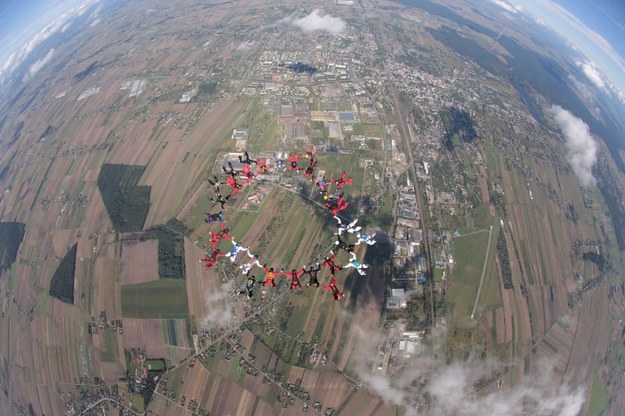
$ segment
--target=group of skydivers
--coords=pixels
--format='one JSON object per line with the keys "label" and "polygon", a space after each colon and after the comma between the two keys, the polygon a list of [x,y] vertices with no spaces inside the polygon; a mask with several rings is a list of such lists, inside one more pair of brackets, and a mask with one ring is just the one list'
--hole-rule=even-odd
{"label": "group of skydivers", "polygon": [[[337,287],[336,272],[348,268],[353,268],[361,275],[365,275],[369,266],[358,261],[354,252],[355,246],[364,243],[370,245],[375,244],[374,236],[360,233],[361,227],[356,225],[358,219],[345,224],[338,215],[350,205],[344,201],[343,186],[351,184],[354,178],[345,178],[346,174],[344,170],[339,178],[314,178],[317,161],[315,157],[316,148],[308,145],[306,153],[301,155],[309,161],[307,168],[300,166],[300,154],[288,155],[288,163],[283,159],[276,160],[275,167],[268,165],[267,159],[252,160],[247,151],[239,158],[242,168],[236,171],[231,162],[221,168],[227,176],[226,182],[221,182],[215,175],[208,181],[213,187],[216,196],[208,197],[211,201],[220,204],[221,209],[217,214],[207,213],[206,222],[211,224],[217,221],[221,222],[221,230],[215,233],[209,231],[212,254],[201,260],[207,269],[212,268],[220,257],[227,257],[234,263],[239,252],[245,252],[250,260],[237,266],[246,277],[245,289],[236,289],[238,295],[246,294],[248,299],[253,298],[253,289],[256,284],[276,287],[275,279],[282,274],[291,280],[290,289],[301,288],[300,277],[306,274],[310,277],[306,287],[315,286],[330,292],[336,301],[345,296]],[[259,176],[274,170],[288,170],[303,171],[305,176],[313,180],[323,196],[324,205],[332,214],[337,223],[335,247],[322,262],[308,268],[304,265],[301,269],[292,269],[289,273],[283,269],[278,270],[261,263],[257,255],[252,254],[248,248],[244,247],[230,236],[224,218],[225,205],[230,198],[246,185]],[[343,250],[350,255],[349,263],[341,267],[334,262],[338,250]],[[320,285],[317,275],[326,266],[332,275],[328,285]],[[230,251],[224,254],[216,245],[223,240],[229,240],[232,244]],[[261,268],[265,274],[265,280],[257,280],[255,275],[249,275],[254,266]],[[342,238],[344,232],[355,235],[358,241],[349,244]],[[222,195],[223,184],[231,189],[227,195]],[[329,194],[329,186],[334,183],[336,187],[334,193]],[[252,173],[252,163],[257,167]]]}

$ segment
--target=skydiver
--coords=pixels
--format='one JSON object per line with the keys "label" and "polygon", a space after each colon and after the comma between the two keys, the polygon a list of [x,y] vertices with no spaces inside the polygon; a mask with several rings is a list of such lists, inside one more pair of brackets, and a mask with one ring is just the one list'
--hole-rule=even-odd
{"label": "skydiver", "polygon": [[284,170],[288,169],[286,167],[285,160],[283,159],[276,159],[276,169],[280,169]]}
{"label": "skydiver", "polygon": [[290,289],[291,290],[296,287],[302,288],[301,283],[300,285],[299,277],[306,271],[303,269],[297,272],[295,268],[289,273],[285,273],[283,269],[280,271],[287,276],[291,278],[291,282]]}
{"label": "skydiver", "polygon": [[307,150],[304,156],[307,158],[311,158],[311,160],[316,152],[316,146],[314,145],[309,145],[311,144],[307,145]]}
{"label": "skydiver", "polygon": [[246,178],[246,183],[250,183],[255,177],[255,176],[251,171],[251,169],[249,165],[245,165],[242,167],[241,174],[242,172],[245,176]]}
{"label": "skydiver", "polygon": [[343,198],[343,194],[341,194],[341,195],[336,201],[332,202],[324,203],[323,205],[327,207],[333,214],[333,215],[337,216],[339,212],[346,209],[349,205],[349,203],[345,202]]}
{"label": "skydiver", "polygon": [[342,188],[344,184],[345,185],[350,185],[353,181],[353,177],[351,177],[346,180],[345,179],[346,172],[344,171],[343,171],[339,179],[332,179],[330,180],[337,184],[335,185],[339,188]]}
{"label": "skydiver", "polygon": [[244,247],[239,243],[232,239],[231,241],[233,245],[231,249],[228,253],[225,254],[225,256],[230,258],[231,262],[235,262],[236,257],[240,251],[248,251],[248,248]]}
{"label": "skydiver", "polygon": [[223,196],[218,192],[217,192],[215,197],[209,197],[209,200],[219,203],[221,205],[221,209],[224,210],[224,207],[227,202],[231,197],[231,195]]}
{"label": "skydiver", "polygon": [[232,196],[238,192],[242,187],[237,181],[235,177],[230,175],[227,179],[226,184],[232,188],[232,190],[230,194],[230,196]]}
{"label": "skydiver", "polygon": [[211,254],[212,255],[199,261],[207,263],[205,266],[206,270],[211,268],[216,264],[216,260],[221,257],[225,256],[224,252],[223,254],[218,248],[214,250],[215,251]]}
{"label": "skydiver", "polygon": [[262,174],[264,174],[268,173],[269,169],[269,167],[267,164],[267,159],[265,158],[261,158],[257,164],[258,166],[258,170],[256,174],[257,177]]}
{"label": "skydiver", "polygon": [[206,180],[214,187],[214,189],[215,193],[219,194],[219,192],[221,185],[225,184],[219,180],[216,175],[213,175],[213,180],[209,179]]}
{"label": "skydiver", "polygon": [[238,158],[241,164],[244,164],[249,166],[252,163],[256,163],[254,164],[258,165],[258,162],[255,160],[250,159],[249,155],[247,151],[244,152],[245,158],[243,159],[239,154]]}
{"label": "skydiver", "polygon": [[248,274],[251,269],[254,265],[256,265],[260,267],[260,262],[257,255],[253,255],[249,252],[249,248],[247,252],[247,253],[250,258],[252,258],[253,259],[249,261],[239,266],[239,267],[242,271],[243,274]]}
{"label": "skydiver", "polygon": [[236,174],[237,176],[239,172],[236,170],[234,168],[231,162],[229,160],[228,162],[228,168],[227,170],[225,166],[222,166],[222,169],[224,173],[232,177],[236,177]]}
{"label": "skydiver", "polygon": [[[320,193],[324,194],[327,194],[327,187],[330,183],[331,182],[327,180],[325,174],[322,178],[315,182],[315,185],[319,187],[320,189]],[[323,198],[325,199],[328,200],[327,195]]]}
{"label": "skydiver", "polygon": [[317,164],[317,160],[315,159],[311,156],[309,165],[305,170],[304,175],[312,178],[314,174],[314,169],[316,168]]}
{"label": "skydiver", "polygon": [[338,232],[334,234],[343,235],[341,234],[345,231],[352,234],[358,232],[362,228],[361,226],[355,227],[354,227],[358,220],[359,219],[356,219],[350,223],[348,224],[343,224],[341,220],[336,214],[333,218],[337,220],[338,224]]}
{"label": "skydiver", "polygon": [[335,301],[337,301],[345,296],[337,287],[336,285],[337,281],[333,274],[329,285],[320,286],[322,287],[320,288],[327,291],[331,291],[333,297]]}
{"label": "skydiver", "polygon": [[348,244],[339,237],[341,236],[337,236],[337,241],[335,241],[336,248],[337,250],[342,249],[347,252],[351,254],[354,250],[355,245],[353,244]]}
{"label": "skydiver", "polygon": [[305,286],[309,287],[313,284],[317,287],[319,287],[319,282],[317,276],[318,272],[321,270],[321,266],[318,262],[315,269],[313,266],[310,266],[309,270],[305,270],[305,265],[303,268],[304,273],[309,275],[309,282]]}
{"label": "skydiver", "polygon": [[356,270],[361,276],[366,275],[366,271],[364,269],[368,268],[369,266],[368,264],[364,264],[359,262],[356,258],[356,257],[355,253],[351,252],[351,257],[348,264],[342,267],[344,268],[348,268],[352,267],[356,269]]}
{"label": "skydiver", "polygon": [[206,213],[207,217],[205,220],[208,224],[211,224],[216,221],[219,221],[223,223],[224,220],[223,215],[223,210],[222,210],[218,213],[214,214],[210,213]]}
{"label": "skydiver", "polygon": [[299,161],[299,154],[297,153],[296,152],[293,156],[289,154],[288,157],[290,165],[289,164],[288,169],[290,169],[299,171],[302,169],[301,168],[298,163]]}
{"label": "skydiver", "polygon": [[[248,271],[246,278],[247,278],[245,290],[246,296],[248,299],[252,299],[253,295],[253,288],[256,283],[262,284],[265,282],[256,280],[255,275],[250,276]],[[238,295],[240,295],[245,292],[244,291],[240,289],[238,289],[234,292]]]}
{"label": "skydiver", "polygon": [[370,234],[372,235],[363,234],[357,233],[358,241],[354,245],[358,245],[363,242],[369,245],[373,245],[377,242],[374,238],[374,237],[376,233]]}
{"label": "skydiver", "polygon": [[213,249],[216,249],[216,245],[224,238],[232,241],[232,237],[228,234],[229,230],[225,225],[223,222],[221,225],[221,230],[217,233],[215,233],[209,232],[210,237],[211,235],[210,243],[213,247]]}
{"label": "skydiver", "polygon": [[334,259],[337,255],[333,253],[330,257],[326,257],[325,261],[321,264],[321,267],[328,267],[332,276],[334,277],[335,276],[335,272],[338,271],[342,270],[342,267],[338,266],[334,263]]}
{"label": "skydiver", "polygon": [[274,267],[268,268],[267,269],[266,264],[262,266],[263,271],[266,273],[266,279],[264,282],[264,286],[268,286],[271,285],[274,287],[276,287],[274,280],[277,277],[282,273],[278,272],[275,272],[273,268]]}

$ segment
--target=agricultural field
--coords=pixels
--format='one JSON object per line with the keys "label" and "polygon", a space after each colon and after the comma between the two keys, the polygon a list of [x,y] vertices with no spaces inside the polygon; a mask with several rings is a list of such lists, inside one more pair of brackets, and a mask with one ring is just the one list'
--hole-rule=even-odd
{"label": "agricultural field", "polygon": [[[543,61],[535,58],[536,39],[474,10],[498,8],[496,3],[474,7],[446,2],[362,2],[328,8],[328,13],[346,20],[347,33],[303,32],[296,25],[303,5],[252,0],[244,2],[186,2],[184,7],[166,2],[109,2],[97,5],[55,34],[65,40],[47,65],[31,67],[10,102],[0,101],[0,378],[0,414],[298,415],[302,414],[349,415],[459,414],[470,407],[438,412],[442,399],[427,388],[450,364],[479,362],[479,380],[452,377],[467,385],[447,395],[462,402],[489,401],[491,391],[510,397],[550,363],[545,377],[564,390],[568,382],[585,395],[584,412],[599,415],[625,396],[615,394],[625,357],[619,318],[623,310],[621,233],[619,182],[606,172],[617,172],[602,143],[591,186],[581,186],[570,165],[565,142],[550,115],[552,99],[536,89],[512,64],[535,62],[542,75],[558,55],[548,40]],[[259,176],[234,194],[230,185],[209,183],[216,177],[225,182],[228,158],[241,169],[245,150],[252,159],[280,159],[299,152],[302,171],[310,162],[303,153],[314,145],[319,177],[353,179],[341,192],[335,181],[326,196],[315,179],[291,168]],[[344,222],[357,218],[363,233],[376,234],[377,244],[353,247],[354,258],[370,265],[364,277],[355,272],[348,250],[336,249],[336,224],[323,197],[344,197],[349,206],[338,214]],[[334,293],[328,267],[319,272],[320,289],[304,274],[298,288],[285,273],[322,263],[333,253],[338,267]],[[216,248],[228,255],[235,241],[248,249],[206,268]],[[405,306],[386,304],[392,289],[405,289]],[[274,286],[264,286],[265,266],[279,273]],[[484,56],[462,58],[455,42]],[[255,254],[261,260],[246,275],[241,269]],[[210,238],[220,231],[229,234],[213,247]],[[257,280],[248,299],[245,289],[248,276]],[[222,206],[214,199],[216,193],[231,196]],[[606,108],[598,104],[593,111],[608,120]],[[341,237],[352,244],[359,237],[346,231]],[[524,410],[539,402],[523,395]],[[243,184],[246,176],[232,171],[231,179]],[[517,45],[518,57],[504,46]],[[499,70],[507,61],[512,72]]]}
{"label": "agricultural field", "polygon": [[174,319],[185,318],[188,314],[188,305],[184,280],[176,279],[162,279],[144,283],[121,285],[121,304],[122,316],[132,318],[163,318]]}

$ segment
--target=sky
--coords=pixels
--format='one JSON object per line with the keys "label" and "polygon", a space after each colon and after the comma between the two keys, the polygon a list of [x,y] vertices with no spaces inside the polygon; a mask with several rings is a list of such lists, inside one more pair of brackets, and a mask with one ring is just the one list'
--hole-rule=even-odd
{"label": "sky", "polygon": [[620,0],[503,0],[509,4],[520,7],[563,36],[571,45],[575,47],[588,58],[588,66],[583,69],[597,86],[602,87],[601,83],[592,71],[597,69],[606,76],[609,83],[619,88],[621,92],[625,92],[625,36],[625,3]]}
{"label": "sky", "polygon": [[67,27],[71,20],[84,12],[86,7],[80,8],[94,3],[98,0],[0,0],[0,87],[6,78],[18,67],[20,63],[27,59],[36,46],[55,33]]}
{"label": "sky", "polygon": [[10,53],[21,47],[20,42],[25,43],[40,30],[55,19],[59,17],[63,12],[69,10],[76,1],[32,0],[26,2],[22,0],[0,0],[0,63],[2,63]]}

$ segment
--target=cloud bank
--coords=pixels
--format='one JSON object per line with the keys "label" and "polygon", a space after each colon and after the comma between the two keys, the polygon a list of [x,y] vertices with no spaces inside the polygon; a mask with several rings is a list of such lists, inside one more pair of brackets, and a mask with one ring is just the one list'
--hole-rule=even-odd
{"label": "cloud bank", "polygon": [[49,50],[49,51],[44,57],[38,60],[30,66],[27,75],[27,77],[31,77],[34,75],[46,65],[52,58],[56,49],[53,48]]}
{"label": "cloud bank", "polygon": [[[424,348],[411,357],[399,371],[391,375],[371,372],[378,360],[378,346],[382,340],[378,333],[357,328],[359,346],[355,352],[356,368],[363,385],[375,392],[387,403],[401,406],[406,415],[447,416],[506,415],[512,416],[541,415],[576,416],[583,408],[585,397],[585,387],[572,388],[565,383],[558,385],[553,382],[552,376],[553,362],[541,362],[536,365],[536,372],[522,380],[519,385],[501,390],[490,389],[480,392],[476,387],[482,381],[506,370],[502,364],[493,360],[485,361],[476,357],[481,356],[477,350],[466,362],[446,364],[443,358],[434,359],[430,350]],[[447,335],[443,332],[432,335],[435,344]],[[424,399],[424,391],[429,396],[428,405]]]}
{"label": "cloud bank", "polygon": [[280,20],[283,22],[287,22],[299,28],[306,33],[316,31],[325,31],[335,35],[341,33],[346,30],[346,23],[341,18],[328,15],[322,15],[320,9],[315,9],[308,15],[304,17],[292,20],[289,18]]}
{"label": "cloud bank", "polygon": [[551,110],[555,120],[564,134],[568,151],[568,161],[582,186],[590,186],[596,184],[596,179],[592,173],[592,168],[597,160],[598,145],[592,136],[588,125],[582,120],[576,117],[566,110],[558,106],[554,105]]}

